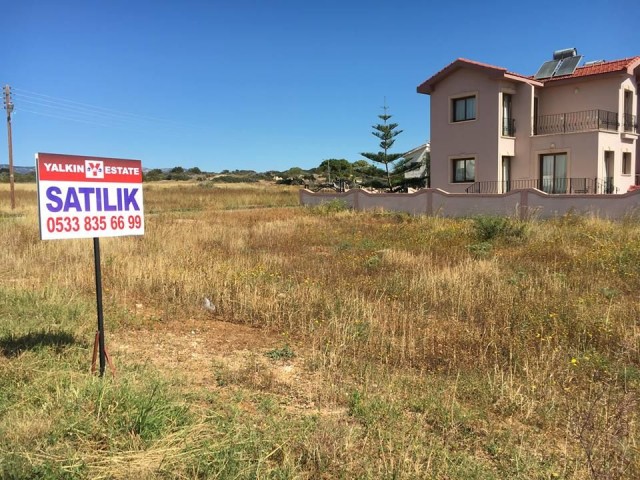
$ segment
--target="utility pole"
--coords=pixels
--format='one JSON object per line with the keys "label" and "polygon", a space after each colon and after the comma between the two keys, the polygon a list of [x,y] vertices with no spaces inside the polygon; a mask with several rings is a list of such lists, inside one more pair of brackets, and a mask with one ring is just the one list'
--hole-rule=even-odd
{"label": "utility pole", "polygon": [[14,175],[13,164],[12,139],[11,120],[11,116],[14,106],[11,100],[11,91],[9,85],[4,85],[4,107],[7,112],[7,127],[8,137],[9,171],[10,193],[10,197],[11,209],[14,210],[15,208]]}

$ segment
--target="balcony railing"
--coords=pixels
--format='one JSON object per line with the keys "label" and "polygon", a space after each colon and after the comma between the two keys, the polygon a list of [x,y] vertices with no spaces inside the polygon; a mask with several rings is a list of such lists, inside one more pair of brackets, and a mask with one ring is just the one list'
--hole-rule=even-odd
{"label": "balcony railing", "polygon": [[587,110],[585,111],[539,116],[535,119],[534,130],[534,135],[539,135],[569,133],[579,132],[593,130],[600,130],[617,131],[619,126],[617,113],[604,110]]}
{"label": "balcony railing", "polygon": [[515,119],[506,117],[504,117],[503,120],[503,130],[502,135],[511,137],[515,136]]}
{"label": "balcony railing", "polygon": [[466,193],[478,193],[487,194],[506,193],[512,190],[534,188],[550,194],[609,194],[618,193],[618,189],[614,186],[612,177],[604,178],[557,178],[502,181],[492,181],[476,182],[466,189]]}
{"label": "balcony railing", "polygon": [[636,115],[628,114],[623,114],[623,126],[624,132],[638,133],[638,124]]}

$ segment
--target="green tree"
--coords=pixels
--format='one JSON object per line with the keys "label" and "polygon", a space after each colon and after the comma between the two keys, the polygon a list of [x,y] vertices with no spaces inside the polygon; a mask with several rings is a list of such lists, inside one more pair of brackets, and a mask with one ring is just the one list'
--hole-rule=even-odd
{"label": "green tree", "polygon": [[143,181],[147,182],[148,181],[155,181],[164,180],[166,177],[162,170],[155,168],[157,169],[152,169],[143,174]]}
{"label": "green tree", "polygon": [[302,168],[298,167],[291,167],[291,168],[284,172],[284,176],[292,178],[296,178],[300,177],[304,174],[304,170]]}
{"label": "green tree", "polygon": [[385,101],[384,114],[377,116],[384,122],[371,127],[375,130],[371,133],[380,139],[379,146],[381,150],[376,153],[368,152],[361,152],[362,156],[376,163],[384,164],[386,172],[387,181],[389,190],[392,190],[392,184],[389,166],[395,164],[393,163],[402,158],[403,154],[393,153],[388,153],[395,141],[395,137],[397,137],[403,130],[397,130],[398,123],[388,123],[392,116],[387,113],[388,108]]}
{"label": "green tree", "polygon": [[330,182],[330,177],[346,179],[351,177],[353,172],[352,164],[346,159],[337,159],[331,158],[323,161],[316,170],[319,173],[327,175],[327,178]]}
{"label": "green tree", "polygon": [[380,182],[380,178],[384,177],[385,171],[372,164],[365,160],[359,160],[352,163],[354,175],[360,178],[363,186],[374,186],[377,188],[384,188],[384,184]]}

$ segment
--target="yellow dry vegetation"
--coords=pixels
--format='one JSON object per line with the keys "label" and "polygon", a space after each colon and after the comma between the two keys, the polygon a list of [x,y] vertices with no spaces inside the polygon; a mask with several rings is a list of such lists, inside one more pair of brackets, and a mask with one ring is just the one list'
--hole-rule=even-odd
{"label": "yellow dry vegetation", "polygon": [[16,212],[9,211],[6,185],[0,187],[0,240],[4,250],[0,266],[0,313],[6,318],[0,336],[0,408],[0,475],[82,478],[636,478],[640,472],[638,446],[638,395],[640,391],[640,225],[634,216],[619,223],[570,215],[546,221],[414,217],[388,212],[358,213],[335,207],[300,208],[296,189],[285,187],[163,182],[145,185],[145,236],[101,239],[104,300],[108,342],[119,371],[117,379],[98,380],[85,373],[95,327],[93,254],[91,240],[39,241],[34,186],[18,185]]}

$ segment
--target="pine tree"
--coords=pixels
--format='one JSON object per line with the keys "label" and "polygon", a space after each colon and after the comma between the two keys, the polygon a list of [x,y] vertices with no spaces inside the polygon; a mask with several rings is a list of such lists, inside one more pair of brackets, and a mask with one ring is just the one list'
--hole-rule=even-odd
{"label": "pine tree", "polygon": [[383,123],[372,126],[374,130],[372,134],[380,139],[380,151],[376,153],[366,152],[361,153],[362,156],[374,162],[383,164],[385,165],[388,187],[391,192],[392,185],[389,165],[393,165],[395,161],[401,159],[404,155],[395,153],[388,153],[395,141],[395,137],[400,134],[403,130],[396,130],[399,124],[395,123],[388,123],[392,116],[387,113],[388,108],[385,100],[384,113],[378,116]]}

